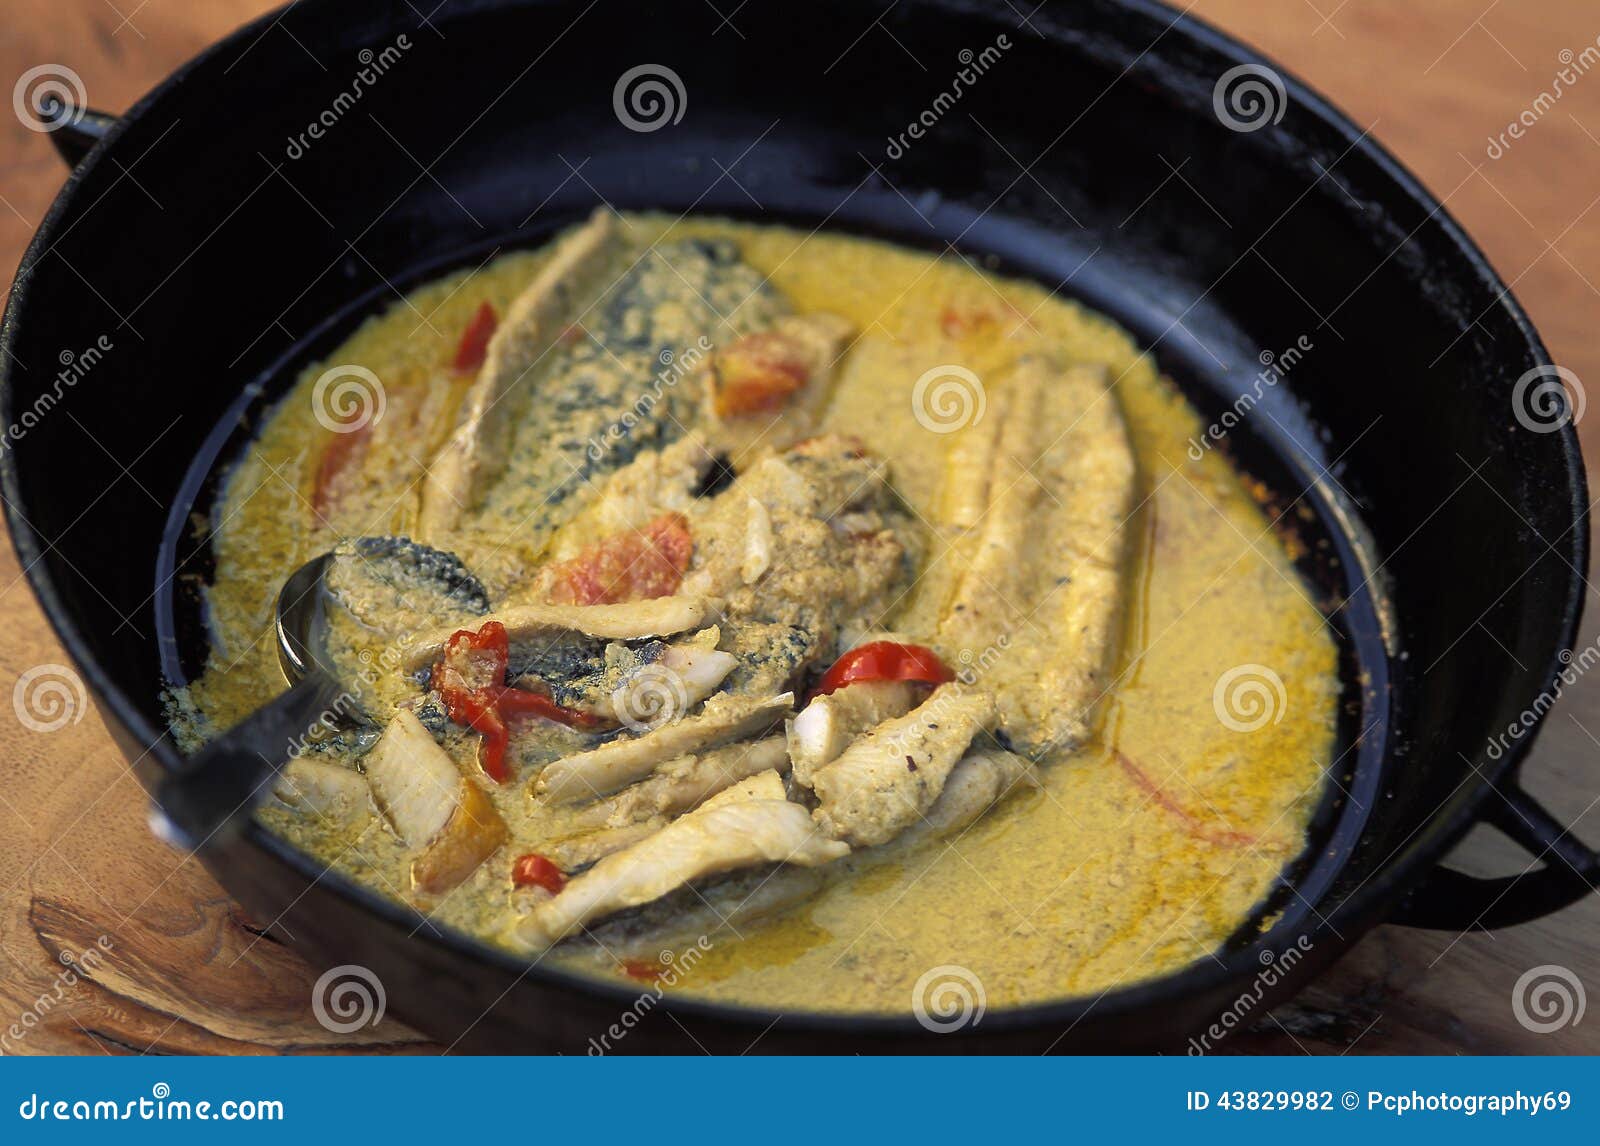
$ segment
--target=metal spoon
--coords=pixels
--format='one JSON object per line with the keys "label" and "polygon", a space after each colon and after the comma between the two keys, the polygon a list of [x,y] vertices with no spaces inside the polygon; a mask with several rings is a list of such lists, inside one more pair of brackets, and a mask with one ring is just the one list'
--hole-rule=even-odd
{"label": "metal spoon", "polygon": [[333,556],[326,553],[298,568],[285,582],[276,600],[275,621],[279,658],[292,687],[213,740],[158,783],[151,815],[151,827],[163,840],[189,850],[198,850],[237,830],[270,791],[280,770],[293,755],[296,744],[331,706],[341,689],[336,677],[325,667],[320,638],[325,632],[327,592],[323,580]]}
{"label": "metal spoon", "polygon": [[240,827],[272,789],[277,776],[315,728],[337,722],[354,706],[325,647],[332,598],[326,576],[340,557],[360,560],[389,586],[436,596],[468,615],[488,612],[487,592],[453,555],[392,536],[350,542],[299,567],[284,583],[276,601],[275,624],[279,661],[290,688],[213,740],[158,783],[150,823],[158,836],[191,851],[216,844]]}

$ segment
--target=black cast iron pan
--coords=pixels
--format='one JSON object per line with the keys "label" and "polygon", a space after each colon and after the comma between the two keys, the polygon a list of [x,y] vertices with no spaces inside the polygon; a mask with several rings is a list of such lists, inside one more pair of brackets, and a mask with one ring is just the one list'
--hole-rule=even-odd
{"label": "black cast iron pan", "polygon": [[[1516,769],[1572,655],[1588,548],[1586,485],[1570,413],[1540,340],[1507,289],[1439,204],[1368,137],[1293,78],[1206,26],[1147,0],[1046,4],[1034,14],[949,0],[746,5],[725,20],[706,5],[450,0],[426,17],[413,5],[306,0],[248,26],[183,68],[118,120],[85,114],[53,135],[76,167],[25,257],[1,330],[5,445],[0,474],[12,536],[37,594],[127,754],[151,784],[179,762],[161,730],[160,688],[196,666],[193,578],[208,572],[187,517],[209,511],[217,474],[294,372],[411,284],[509,246],[535,244],[598,203],[823,225],[964,255],[1079,297],[1127,326],[1211,421],[1253,387],[1265,355],[1310,346],[1227,437],[1226,447],[1300,523],[1304,573],[1340,637],[1346,686],[1338,759],[1308,848],[1261,911],[1270,929],[1244,928],[1215,960],[1105,996],[990,1012],[955,1035],[934,1036],[909,1017],[787,1013],[674,1001],[655,1007],[621,1050],[1093,1050],[1179,1047],[1257,981],[1262,965],[1293,946],[1263,1004],[1288,996],[1384,919],[1457,929],[1518,924],[1593,893],[1600,861],[1517,787]],[[223,886],[322,964],[359,963],[379,974],[393,1010],[460,1050],[582,1049],[636,1000],[628,989],[525,963],[424,923],[253,828],[200,852]],[[1529,849],[1529,871],[1503,880],[1473,879],[1436,866],[1455,840],[1485,819]],[[618,80],[641,64],[672,70],[666,116],[619,96]],[[61,363],[100,350],[64,384]]]}

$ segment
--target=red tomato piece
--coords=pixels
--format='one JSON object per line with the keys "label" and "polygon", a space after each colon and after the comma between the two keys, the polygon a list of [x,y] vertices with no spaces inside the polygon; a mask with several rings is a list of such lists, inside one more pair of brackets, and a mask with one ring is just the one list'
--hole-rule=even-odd
{"label": "red tomato piece", "polygon": [[512,869],[512,880],[515,887],[539,886],[553,894],[559,893],[567,882],[566,874],[545,856],[535,853],[528,853],[516,859]]}
{"label": "red tomato piece", "polygon": [[491,685],[503,684],[509,653],[508,633],[500,622],[490,620],[478,630],[458,630],[447,640],[441,660],[434,667],[434,687],[466,691],[483,689]]}
{"label": "red tomato piece", "polygon": [[954,679],[954,674],[930,648],[887,641],[875,641],[857,647],[842,655],[822,678],[813,695],[826,695],[850,683],[872,681],[907,681],[934,684],[944,683]]}
{"label": "red tomato piece", "polygon": [[693,555],[693,542],[687,519],[682,514],[667,513],[646,524],[642,529],[613,534],[569,559],[547,567],[543,576],[549,603],[581,605],[621,603],[669,596],[677,591]]}
{"label": "red tomato piece", "polygon": [[794,338],[774,332],[762,332],[741,337],[717,354],[714,361],[714,409],[719,416],[734,417],[778,411],[808,382],[810,369],[804,346]]}
{"label": "red tomato piece", "polygon": [[599,722],[593,714],[562,706],[545,695],[512,687],[500,687],[493,690],[496,706],[502,718],[535,717],[551,720],[573,727],[589,727]]}
{"label": "red tomato piece", "polygon": [[[485,775],[497,783],[504,783],[510,779],[510,771],[505,762],[505,755],[509,742],[509,733],[497,709],[492,704],[473,708],[465,714],[466,719],[458,722],[464,723],[482,736],[479,747],[479,764]],[[454,709],[452,705],[452,720]]]}

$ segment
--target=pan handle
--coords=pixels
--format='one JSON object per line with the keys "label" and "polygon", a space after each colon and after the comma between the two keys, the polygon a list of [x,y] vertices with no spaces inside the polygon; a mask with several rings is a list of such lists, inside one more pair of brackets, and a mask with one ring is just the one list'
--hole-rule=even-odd
{"label": "pan handle", "polygon": [[1556,911],[1600,890],[1600,852],[1583,845],[1572,833],[1514,781],[1503,790],[1496,789],[1496,798],[1485,819],[1530,852],[1543,866],[1512,877],[1476,878],[1441,865],[1403,899],[1389,921],[1421,928],[1456,931],[1491,930],[1527,922]]}
{"label": "pan handle", "polygon": [[190,852],[221,843],[249,817],[272,789],[275,778],[295,752],[295,748],[327,715],[340,688],[323,672],[313,672],[206,745],[203,749],[157,782],[150,823],[157,836]]}
{"label": "pan handle", "polygon": [[88,108],[71,108],[57,97],[52,96],[56,106],[47,105],[42,111],[54,125],[50,130],[51,141],[69,167],[75,167],[110,130],[119,120],[118,116]]}

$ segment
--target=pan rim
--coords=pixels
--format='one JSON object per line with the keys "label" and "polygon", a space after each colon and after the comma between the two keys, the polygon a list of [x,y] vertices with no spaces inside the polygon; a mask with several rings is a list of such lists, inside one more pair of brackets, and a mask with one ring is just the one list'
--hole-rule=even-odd
{"label": "pan rim", "polygon": [[[1124,9],[1160,22],[1197,45],[1237,63],[1268,66],[1280,76],[1290,98],[1380,171],[1400,197],[1421,210],[1469,271],[1497,296],[1497,304],[1540,367],[1554,363],[1518,299],[1445,206],[1397,159],[1291,71],[1206,22],[1157,0],[1114,0]],[[1469,829],[1499,780],[1519,769],[1543,725],[1542,720],[1496,760],[1484,762],[1482,782],[1464,786],[1430,815],[1413,837],[1375,872],[1369,882],[1308,930],[1315,940],[1354,919],[1373,923]],[[24,515],[15,452],[0,453],[0,486],[14,549],[49,623],[101,703],[163,769],[171,770],[179,760],[166,730],[154,727],[94,657],[42,560],[47,549]],[[12,352],[31,293],[32,266],[46,253],[63,217],[76,205],[79,188],[129,126],[206,64],[270,29],[295,3],[289,3],[243,25],[179,67],[134,104],[69,175],[27,248],[0,329],[0,425],[11,425],[14,394]],[[1259,973],[1261,953],[1275,949],[1265,935],[1261,940],[1167,974],[1103,993],[995,1009],[985,1014],[983,1033],[1079,1022],[1094,1011],[1113,1016],[1203,993]],[[759,1030],[778,1022],[792,1030],[916,1037],[929,1035],[911,1015],[820,1011],[777,1011],[766,1007],[681,998],[662,1001],[662,1008],[682,1016],[731,1022]],[[548,985],[626,1004],[638,993],[581,973],[535,964],[448,928],[424,938],[461,957]],[[314,862],[252,821],[245,839],[308,879],[317,877],[355,907],[393,924],[415,924],[415,909],[389,901]],[[1557,432],[1568,485],[1571,524],[1557,541],[1574,570],[1587,569],[1589,552],[1587,482],[1575,427],[1570,421]],[[1581,577],[1572,575],[1561,611],[1558,647],[1550,652],[1540,681],[1549,691],[1563,668],[1557,653],[1575,642],[1582,611]],[[331,0],[297,0],[299,7],[333,7]],[[951,0],[925,0],[931,7],[953,8]]]}

